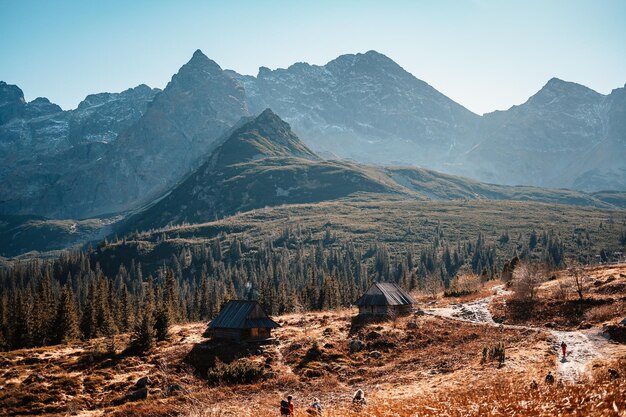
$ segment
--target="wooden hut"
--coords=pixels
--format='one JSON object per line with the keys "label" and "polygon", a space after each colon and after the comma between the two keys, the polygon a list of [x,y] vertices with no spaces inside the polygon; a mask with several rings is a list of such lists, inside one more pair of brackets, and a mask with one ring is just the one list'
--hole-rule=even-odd
{"label": "wooden hut", "polygon": [[374,283],[369,288],[355,303],[359,309],[359,317],[389,317],[402,316],[410,314],[415,300],[404,290],[394,283]]}
{"label": "wooden hut", "polygon": [[215,339],[230,340],[240,342],[259,342],[271,340],[271,331],[280,326],[267,315],[257,301],[237,300],[230,300],[222,309],[218,316],[210,322],[208,329],[209,334]]}

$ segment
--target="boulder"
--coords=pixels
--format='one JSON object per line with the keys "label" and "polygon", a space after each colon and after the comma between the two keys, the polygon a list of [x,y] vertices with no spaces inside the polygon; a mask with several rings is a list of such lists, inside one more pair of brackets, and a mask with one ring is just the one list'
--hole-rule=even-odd
{"label": "boulder", "polygon": [[369,354],[370,357],[377,359],[382,357],[382,353],[379,351],[371,351]]}
{"label": "boulder", "polygon": [[136,389],[139,389],[144,388],[150,385],[150,380],[149,376],[145,376],[136,381],[135,386]]}
{"label": "boulder", "polygon": [[147,399],[148,395],[148,387],[144,387],[137,390],[126,395],[125,400],[129,402],[134,401],[144,400]]}
{"label": "boulder", "polygon": [[34,373],[30,375],[22,382],[25,384],[31,384],[37,382],[37,383],[41,383],[45,381],[45,379],[42,375],[35,373]]}
{"label": "boulder", "polygon": [[184,391],[184,388],[179,384],[170,384],[167,389],[167,393],[168,395],[172,395],[176,393]]}
{"label": "boulder", "polygon": [[381,337],[381,335],[379,332],[375,331],[371,331],[365,336],[366,340],[373,340],[377,339]]}
{"label": "boulder", "polygon": [[349,344],[349,348],[351,353],[355,353],[360,351],[364,349],[365,345],[365,343],[360,340],[356,339],[352,339]]}

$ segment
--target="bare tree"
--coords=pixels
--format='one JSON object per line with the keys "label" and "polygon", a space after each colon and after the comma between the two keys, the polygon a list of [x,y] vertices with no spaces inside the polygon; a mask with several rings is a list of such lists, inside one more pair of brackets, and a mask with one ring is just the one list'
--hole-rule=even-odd
{"label": "bare tree", "polygon": [[545,266],[537,263],[522,263],[516,267],[513,273],[513,288],[515,297],[523,301],[532,302],[536,300],[539,285],[544,281],[545,273]]}
{"label": "bare tree", "polygon": [[584,272],[584,268],[578,263],[574,261],[568,270],[568,274],[579,297],[579,300],[582,301],[586,292],[586,277]]}
{"label": "bare tree", "polygon": [[437,273],[430,273],[426,275],[424,282],[424,291],[428,294],[434,299],[436,299],[438,294],[442,290],[443,284],[440,275]]}

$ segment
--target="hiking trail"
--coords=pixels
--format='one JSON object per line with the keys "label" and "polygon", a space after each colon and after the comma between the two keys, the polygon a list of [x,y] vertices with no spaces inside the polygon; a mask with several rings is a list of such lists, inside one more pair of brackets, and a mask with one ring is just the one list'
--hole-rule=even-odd
{"label": "hiking trail", "polygon": [[[539,327],[499,324],[494,321],[488,308],[491,301],[495,296],[507,295],[509,292],[504,289],[504,285],[494,286],[494,295],[466,303],[454,304],[447,307],[423,309],[426,314],[492,326],[516,329],[521,329],[548,332],[551,336],[549,342],[556,358],[556,375],[558,379],[573,382],[583,375],[588,364],[593,360],[600,357],[609,357],[612,343],[602,335],[601,329],[592,329],[581,331],[560,331]],[[564,340],[567,346],[566,359],[562,358],[560,343]]]}

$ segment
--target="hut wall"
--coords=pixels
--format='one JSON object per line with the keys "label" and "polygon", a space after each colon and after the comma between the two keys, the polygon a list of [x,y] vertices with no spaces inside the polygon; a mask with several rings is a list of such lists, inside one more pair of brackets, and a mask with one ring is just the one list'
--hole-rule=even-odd
{"label": "hut wall", "polygon": [[231,340],[235,340],[237,341],[242,340],[242,329],[237,329],[219,328],[214,330],[213,337],[217,339]]}
{"label": "hut wall", "polygon": [[412,310],[412,306],[413,305],[409,304],[408,305],[404,305],[394,306],[392,307],[395,312],[396,315],[401,316],[405,316],[411,314]]}
{"label": "hut wall", "polygon": [[408,305],[390,306],[372,306],[374,305],[359,306],[359,315],[389,316],[394,315],[402,316],[411,314],[412,309],[412,305]]}

